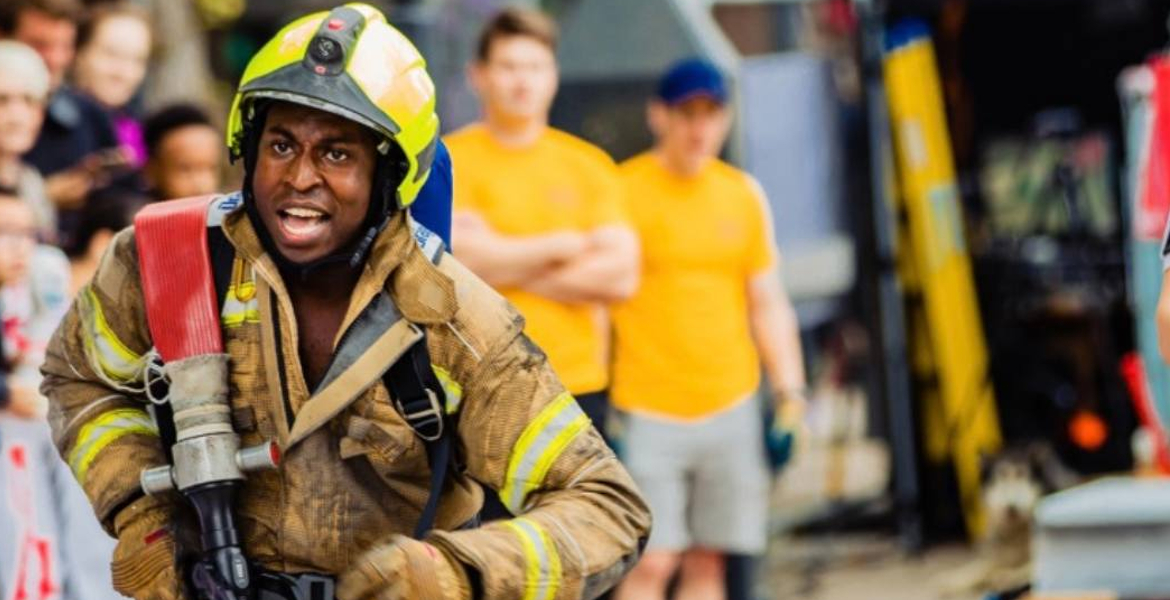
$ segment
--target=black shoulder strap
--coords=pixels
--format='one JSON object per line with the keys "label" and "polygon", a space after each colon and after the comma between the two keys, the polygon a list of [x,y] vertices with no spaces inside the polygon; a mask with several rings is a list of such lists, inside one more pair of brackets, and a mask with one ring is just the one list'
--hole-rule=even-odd
{"label": "black shoulder strap", "polygon": [[383,377],[384,384],[397,401],[398,408],[407,422],[424,443],[431,473],[429,495],[414,532],[414,538],[421,539],[433,528],[444,483],[451,466],[452,444],[453,434],[445,410],[445,395],[441,385],[433,371],[424,335],[397,361],[386,372]]}
{"label": "black shoulder strap", "polygon": [[[431,473],[428,499],[421,514],[414,533],[415,539],[421,539],[433,528],[444,483],[449,471],[453,470],[453,420],[447,417],[445,392],[433,369],[425,334],[383,374],[383,383],[397,401],[397,408],[410,426],[424,443]],[[438,237],[412,221],[413,233],[425,256],[436,264],[442,259],[443,246]]]}
{"label": "black shoulder strap", "polygon": [[[172,448],[177,441],[177,435],[174,423],[172,406],[170,402],[156,403],[151,402],[150,407],[153,412],[153,418],[159,433],[165,455],[169,464],[173,464]],[[164,378],[160,377],[148,382],[150,389],[150,395],[155,398],[165,398],[168,393],[169,385]],[[162,366],[161,359],[156,356],[153,358],[154,366],[161,372]]]}
{"label": "black shoulder strap", "polygon": [[208,241],[208,247],[211,260],[214,282],[219,308],[222,312],[230,286],[235,255],[235,249],[228,240],[221,227],[213,226],[207,229]]}

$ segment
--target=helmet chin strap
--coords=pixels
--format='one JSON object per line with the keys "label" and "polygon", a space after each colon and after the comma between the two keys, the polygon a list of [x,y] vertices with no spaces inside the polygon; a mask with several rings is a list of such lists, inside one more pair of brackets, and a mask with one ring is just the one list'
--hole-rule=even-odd
{"label": "helmet chin strap", "polygon": [[246,213],[266,252],[271,256],[283,275],[304,282],[323,270],[343,265],[352,270],[360,269],[376,239],[389,223],[396,206],[396,193],[397,185],[394,161],[391,156],[379,153],[372,181],[371,197],[363,224],[352,240],[333,254],[308,262],[291,261],[280,252],[259,214],[253,190],[253,175],[257,160],[260,132],[267,114],[267,106],[258,106],[244,141],[244,178],[242,188]]}
{"label": "helmet chin strap", "polygon": [[376,239],[389,223],[391,218],[391,214],[384,214],[379,218],[374,215],[372,206],[362,227],[353,240],[334,253],[312,261],[298,262],[289,259],[280,252],[260,217],[255,201],[251,196],[250,181],[245,181],[244,195],[246,212],[266,252],[270,255],[284,276],[293,278],[301,282],[306,282],[315,274],[327,269],[341,266],[353,270],[359,270],[368,256],[369,251]]}
{"label": "helmet chin strap", "polygon": [[393,157],[379,152],[372,181],[371,196],[364,225],[365,233],[357,242],[349,256],[349,266],[356,269],[364,262],[369,251],[377,237],[388,224],[397,207],[396,199],[398,180]]}

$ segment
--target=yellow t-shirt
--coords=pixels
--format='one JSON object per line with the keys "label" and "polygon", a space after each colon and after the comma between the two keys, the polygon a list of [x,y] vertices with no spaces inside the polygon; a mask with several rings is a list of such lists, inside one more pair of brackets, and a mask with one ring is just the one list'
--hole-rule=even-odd
{"label": "yellow t-shirt", "polygon": [[711,161],[697,176],[685,178],[672,174],[651,154],[638,155],[620,166],[630,213],[642,243],[642,285],[633,297],[613,308],[616,341],[612,401],[620,409],[684,420],[700,419],[726,409],[753,392],[759,385],[760,363],[750,330],[748,303],[749,280],[775,266],[777,258],[768,209],[760,187],[747,174],[723,162]]}
{"label": "yellow t-shirt", "polygon": [[[513,236],[536,235],[558,230],[586,231],[607,224],[628,223],[615,164],[603,150],[566,133],[550,128],[530,147],[519,149],[504,147],[495,141],[483,125],[473,124],[444,138],[452,158],[454,173],[454,209],[476,211],[498,232]],[[512,287],[498,290],[526,317],[526,333],[547,353],[550,362],[571,394],[601,391],[607,387],[608,330],[601,306],[565,304]]]}

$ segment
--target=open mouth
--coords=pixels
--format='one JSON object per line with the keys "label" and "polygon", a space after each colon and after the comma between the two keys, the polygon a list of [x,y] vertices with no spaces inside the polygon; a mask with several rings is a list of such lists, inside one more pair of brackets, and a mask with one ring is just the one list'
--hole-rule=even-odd
{"label": "open mouth", "polygon": [[330,216],[323,212],[312,208],[302,207],[292,207],[277,211],[282,232],[287,241],[293,244],[310,243],[321,237],[325,233]]}

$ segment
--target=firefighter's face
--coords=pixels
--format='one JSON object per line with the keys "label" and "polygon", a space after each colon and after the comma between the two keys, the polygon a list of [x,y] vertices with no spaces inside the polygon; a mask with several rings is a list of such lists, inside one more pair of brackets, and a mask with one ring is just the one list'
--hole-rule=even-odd
{"label": "firefighter's face", "polygon": [[289,261],[304,264],[334,254],[352,241],[361,229],[369,207],[376,157],[375,138],[372,132],[362,126],[332,114],[293,104],[279,103],[270,108],[260,140],[253,182],[253,189],[259,214],[278,251]]}

